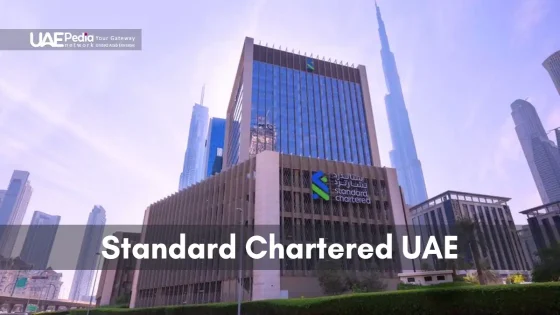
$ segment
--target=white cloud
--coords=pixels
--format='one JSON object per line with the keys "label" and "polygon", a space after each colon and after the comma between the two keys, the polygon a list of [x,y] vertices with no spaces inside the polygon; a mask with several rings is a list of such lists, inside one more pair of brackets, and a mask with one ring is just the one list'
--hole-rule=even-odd
{"label": "white cloud", "polygon": [[[96,137],[95,134],[83,128],[69,119],[63,114],[53,109],[53,106],[31,96],[32,94],[24,91],[11,84],[3,78],[0,78],[0,93],[7,97],[10,101],[17,102],[31,110],[40,116],[47,122],[63,129],[90,146],[104,156],[118,163],[122,166],[130,169],[144,176],[148,179],[157,183],[165,180],[159,173],[152,171],[150,165],[143,164],[140,160],[138,156],[126,154],[118,148],[111,145],[107,140]],[[58,102],[64,104],[68,102],[60,95]]]}

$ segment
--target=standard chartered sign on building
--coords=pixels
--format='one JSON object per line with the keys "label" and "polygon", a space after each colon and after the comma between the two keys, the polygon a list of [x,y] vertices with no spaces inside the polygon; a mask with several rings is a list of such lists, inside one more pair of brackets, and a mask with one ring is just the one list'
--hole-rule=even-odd
{"label": "standard chartered sign on building", "polygon": [[331,174],[327,177],[324,173],[319,171],[314,173],[312,179],[312,185],[313,199],[318,199],[320,198],[327,201],[333,199],[339,202],[365,204],[371,204],[371,200],[369,195],[368,184],[364,178],[359,176],[343,174]]}

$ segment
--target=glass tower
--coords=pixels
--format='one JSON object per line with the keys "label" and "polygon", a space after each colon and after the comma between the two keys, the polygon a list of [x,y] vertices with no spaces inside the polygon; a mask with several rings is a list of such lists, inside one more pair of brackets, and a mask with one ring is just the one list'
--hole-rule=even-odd
{"label": "glass tower", "polygon": [[26,263],[32,264],[35,270],[45,270],[47,267],[53,245],[61,217],[60,216],[52,215],[39,211],[35,211],[30,224],[20,256]]}
{"label": "glass tower", "polygon": [[512,111],[512,115],[515,125],[515,129],[538,191],[542,200],[543,204],[560,201],[560,153],[556,145],[548,137],[540,119],[533,105],[527,101],[523,100],[516,100],[511,105]]}
{"label": "glass tower", "polygon": [[101,206],[96,205],[89,215],[82,242],[69,297],[69,300],[76,301],[86,301],[88,296],[91,296],[92,285],[94,274],[98,264],[97,263],[101,257],[96,254],[100,251],[106,220],[106,210]]}
{"label": "glass tower", "polygon": [[184,160],[183,170],[180,176],[179,190],[184,189],[204,179],[206,171],[206,163],[204,159],[205,153],[205,141],[207,133],[209,114],[208,108],[199,104],[195,104],[192,112],[189,131],[188,142]]}
{"label": "glass tower", "polygon": [[16,240],[33,191],[29,179],[29,171],[14,170],[7,189],[4,191],[0,205],[0,255],[4,257],[11,257]]}
{"label": "glass tower", "polygon": [[229,167],[265,150],[271,150],[286,154],[366,165],[380,166],[380,163],[366,72],[364,66],[355,67],[333,62],[254,44],[252,38],[246,38],[242,56],[228,109],[224,158],[224,166]]}
{"label": "glass tower", "polygon": [[546,69],[550,76],[559,94],[560,94],[560,51],[557,51],[547,58],[543,63],[543,67]]}
{"label": "glass tower", "polygon": [[381,52],[382,62],[388,94],[385,97],[385,101],[390,130],[393,149],[390,153],[391,163],[393,167],[397,169],[398,182],[402,187],[404,192],[405,202],[410,205],[417,205],[427,199],[427,192],[424,177],[420,160],[418,158],[413,135],[403,95],[400,81],[394,56],[390,49],[389,42],[379,8],[376,3],[377,18],[379,26],[379,32],[381,44]]}
{"label": "glass tower", "polygon": [[208,136],[206,141],[205,160],[206,161],[205,166],[206,168],[205,173],[205,177],[209,177],[221,171],[221,164],[214,169],[214,165],[217,157],[221,157],[224,145],[225,130],[226,120],[221,118],[214,118],[216,117],[210,119],[208,130]]}

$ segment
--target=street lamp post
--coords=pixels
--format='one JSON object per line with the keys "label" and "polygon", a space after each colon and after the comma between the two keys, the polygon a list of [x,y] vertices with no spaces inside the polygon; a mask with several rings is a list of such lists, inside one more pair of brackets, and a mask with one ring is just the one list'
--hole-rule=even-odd
{"label": "street lamp post", "polygon": [[243,209],[239,208],[235,209],[240,212],[241,216],[241,224],[240,239],[239,256],[238,285],[238,292],[237,311],[237,315],[241,315],[242,292],[243,288],[242,284],[243,252],[243,244],[244,240],[243,239],[244,237],[243,232],[245,223],[244,220],[244,214]]}
{"label": "street lamp post", "polygon": [[[56,287],[54,284],[50,283],[48,283],[47,291],[45,296],[45,300],[51,300],[56,292]],[[37,307],[39,310],[41,295],[42,291],[46,288],[43,287],[39,294],[39,296],[37,300]],[[53,287],[54,289],[53,296],[49,299],[50,288]]]}
{"label": "street lamp post", "polygon": [[92,304],[95,288],[97,277],[98,272],[99,268],[99,264],[101,260],[99,256],[100,256],[100,253],[98,251],[96,254],[97,260],[95,273],[94,278],[94,282],[92,287],[90,299],[86,315],[89,315]]}

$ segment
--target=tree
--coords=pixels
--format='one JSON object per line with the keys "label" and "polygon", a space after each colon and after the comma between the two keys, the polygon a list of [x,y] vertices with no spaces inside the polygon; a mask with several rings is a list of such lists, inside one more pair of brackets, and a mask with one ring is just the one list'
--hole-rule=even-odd
{"label": "tree", "polygon": [[423,271],[432,271],[435,269],[427,262],[422,262],[420,266],[420,269]]}
{"label": "tree", "polygon": [[381,275],[377,272],[369,272],[367,273],[360,276],[362,277],[358,277],[354,275],[348,276],[346,279],[346,285],[351,291],[355,293],[376,292],[385,290],[387,288],[387,284],[381,279]]}
{"label": "tree", "polygon": [[117,298],[115,302],[118,305],[124,304],[128,304],[130,303],[131,295],[132,294],[128,293],[126,294],[122,294],[118,297]]}
{"label": "tree", "polygon": [[483,285],[487,284],[483,270],[481,262],[480,254],[478,250],[477,245],[483,246],[485,244],[479,244],[479,242],[476,238],[475,232],[476,230],[476,223],[469,218],[465,217],[458,219],[455,223],[455,232],[458,237],[459,248],[464,247],[471,252],[476,270],[477,270],[478,279],[480,284]]}
{"label": "tree", "polygon": [[320,285],[325,295],[335,295],[350,292],[375,292],[385,290],[387,285],[381,278],[380,273],[372,271],[357,275],[343,271],[341,262],[330,260],[321,260],[318,265],[317,274]]}
{"label": "tree", "polygon": [[547,248],[540,250],[538,254],[540,261],[534,268],[532,272],[532,280],[535,282],[539,282],[560,281],[560,244],[558,244],[553,247]]}
{"label": "tree", "polygon": [[340,262],[335,261],[326,259],[328,260],[320,260],[318,264],[317,274],[319,283],[323,290],[324,294],[328,295],[332,295],[341,294],[347,291],[347,284],[345,280],[344,274],[342,270]]}

